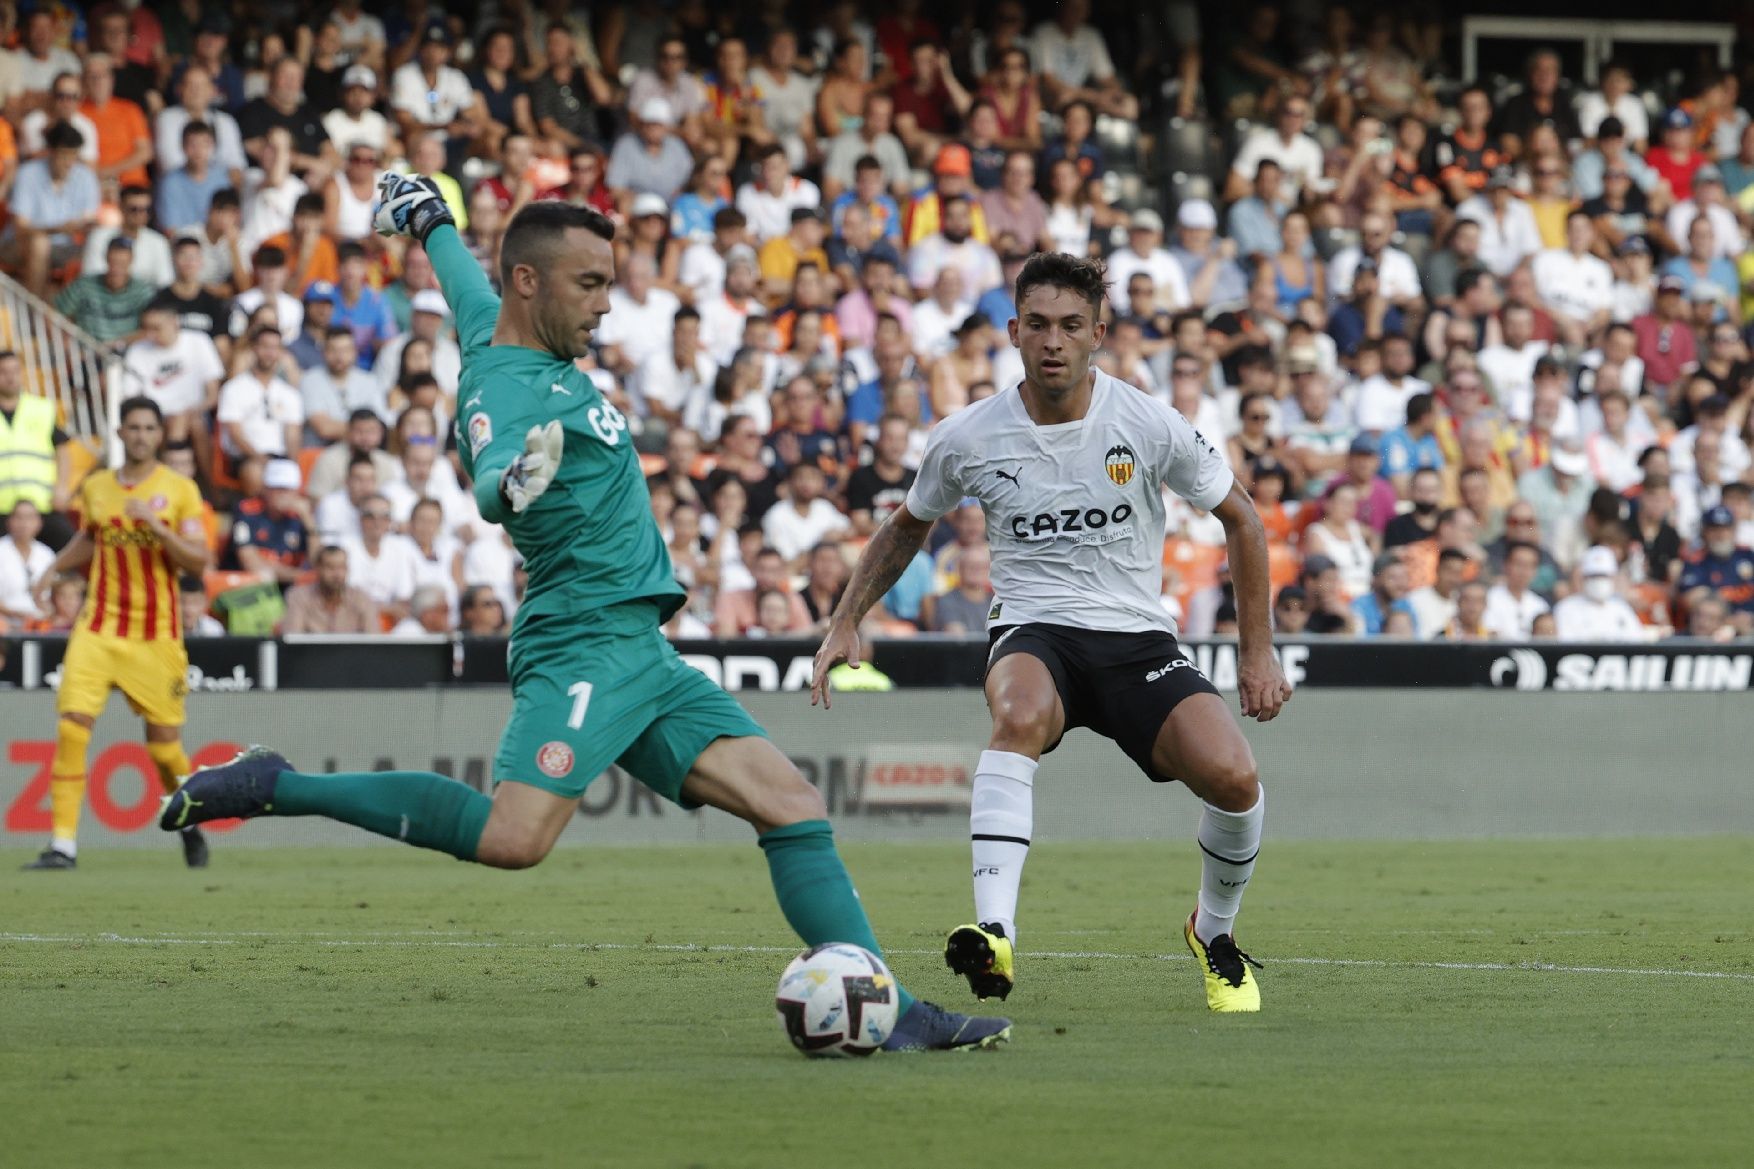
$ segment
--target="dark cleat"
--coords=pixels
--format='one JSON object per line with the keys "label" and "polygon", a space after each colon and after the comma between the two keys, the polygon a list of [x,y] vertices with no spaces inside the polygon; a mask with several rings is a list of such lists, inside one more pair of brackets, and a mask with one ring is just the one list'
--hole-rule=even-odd
{"label": "dark cleat", "polygon": [[21,866],[21,871],[46,870],[71,870],[76,868],[75,858],[53,848],[46,849],[33,861]]}
{"label": "dark cleat", "polygon": [[882,1050],[888,1052],[911,1052],[985,1049],[1006,1042],[1011,1035],[1011,1020],[1003,1018],[971,1016],[949,1011],[923,1000],[918,1000],[898,1019]]}
{"label": "dark cleat", "polygon": [[1006,999],[1014,986],[1015,970],[1014,948],[1001,925],[992,922],[960,926],[948,936],[945,952],[946,965],[955,973],[966,978],[974,994],[983,1001],[991,998]]}
{"label": "dark cleat", "polygon": [[193,869],[207,868],[209,861],[209,848],[205,837],[198,828],[190,827],[180,831],[181,840],[186,867]]}
{"label": "dark cleat", "polygon": [[166,831],[178,831],[213,820],[236,818],[252,818],[272,812],[275,787],[279,773],[292,767],[282,755],[265,747],[252,745],[225,764],[199,769],[184,779],[178,790],[167,797],[159,821],[160,828]]}

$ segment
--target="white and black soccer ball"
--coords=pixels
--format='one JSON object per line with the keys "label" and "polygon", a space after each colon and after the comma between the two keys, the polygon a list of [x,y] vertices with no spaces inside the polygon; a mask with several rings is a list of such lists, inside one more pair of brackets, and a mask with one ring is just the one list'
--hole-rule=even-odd
{"label": "white and black soccer ball", "polygon": [[776,1009],[781,1026],[793,1045],[805,1055],[816,1057],[867,1056],[882,1048],[897,1020],[899,995],[895,980],[880,957],[852,943],[828,943],[803,951],[784,969],[776,994]]}

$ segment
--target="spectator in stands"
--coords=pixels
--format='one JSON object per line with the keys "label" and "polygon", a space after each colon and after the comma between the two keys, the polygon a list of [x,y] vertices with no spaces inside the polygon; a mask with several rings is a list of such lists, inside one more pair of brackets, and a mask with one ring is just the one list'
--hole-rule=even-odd
{"label": "spectator in stands", "polygon": [[320,498],[343,486],[352,458],[361,454],[369,456],[377,469],[379,484],[386,484],[401,477],[402,469],[398,460],[384,449],[385,427],[380,415],[371,408],[354,408],[349,415],[344,439],[325,448],[313,464],[307,489],[313,498]]}
{"label": "spectator in stands", "polygon": [[178,601],[184,637],[202,637],[223,636],[226,631],[224,625],[209,612],[209,603],[206,593],[203,578],[197,575],[185,575],[178,580]]}
{"label": "spectator in stands", "polygon": [[818,208],[822,202],[821,193],[815,182],[792,175],[784,148],[772,144],[757,152],[755,159],[756,176],[740,187],[736,197],[736,208],[744,215],[748,230],[758,244],[786,234],[792,223],[792,211],[801,208]]}
{"label": "spectator in stands", "polygon": [[341,104],[323,115],[322,126],[332,146],[340,155],[360,146],[368,147],[379,159],[392,152],[402,154],[401,145],[394,123],[373,107],[377,98],[378,76],[370,66],[354,63],[342,73]]}
{"label": "spectator in stands", "polygon": [[1382,545],[1385,550],[1399,548],[1405,545],[1433,538],[1436,532],[1443,480],[1435,468],[1421,468],[1410,475],[1405,493],[1411,507],[1393,518],[1384,531]]}
{"label": "spectator in stands", "polygon": [[[192,64],[184,70],[179,85],[180,103],[161,110],[154,119],[154,152],[161,177],[187,166],[187,127],[198,124],[207,126],[213,137],[211,156],[212,169],[228,181],[223,185],[235,186],[240,182],[247,163],[237,122],[219,103],[212,73],[202,65]],[[172,227],[161,220],[161,226]]]}
{"label": "spectator in stands", "polygon": [[80,162],[92,168],[95,174],[98,164],[98,141],[96,128],[80,107],[83,100],[82,82],[79,73],[70,73],[55,78],[46,106],[27,112],[19,122],[17,137],[18,154],[27,159],[42,157],[49,148],[45,139],[48,128],[63,120],[79,132],[81,139],[78,156]]}
{"label": "spectator in stands", "polygon": [[[300,477],[298,466],[291,459],[277,458],[265,461],[258,455],[248,455],[238,464],[238,478],[245,488],[245,495],[236,503],[226,566],[287,586],[296,581],[306,568],[312,519],[308,501],[299,493]],[[252,478],[260,482],[260,493],[250,492]]]}
{"label": "spectator in stands", "polygon": [[1041,67],[1041,83],[1047,106],[1057,111],[1073,100],[1087,101],[1101,112],[1130,122],[1138,118],[1139,100],[1122,89],[1101,33],[1085,22],[1089,14],[1089,0],[1062,0],[1056,11],[1055,20],[1038,25],[1032,34],[1031,54]]}
{"label": "spectator in stands", "polygon": [[371,498],[380,493],[376,468],[369,455],[357,454],[350,460],[344,487],[315,498],[314,527],[316,536],[323,544],[334,545],[361,538],[360,512]]}
{"label": "spectator in stands", "polygon": [[83,69],[85,99],[79,109],[96,129],[98,161],[96,167],[100,181],[114,180],[120,184],[144,186],[150,181],[147,170],[154,156],[151,128],[141,107],[132,101],[114,95],[115,63],[106,53],[91,53],[86,59]]}
{"label": "spectator in stands", "polygon": [[700,345],[700,313],[691,306],[681,306],[675,312],[668,327],[658,334],[660,340],[667,336],[669,343],[644,358],[630,382],[631,391],[642,416],[661,422],[671,428],[681,427],[684,415],[703,411],[712,393],[719,367]]}
{"label": "spectator in stands", "polygon": [[[1214,209],[1207,200],[1189,199],[1182,202],[1177,211],[1178,245],[1168,250],[1180,267],[1190,305],[1199,308],[1233,303],[1247,299],[1248,285],[1244,272],[1235,262],[1236,247],[1233,241],[1217,239],[1218,220]],[[1146,217],[1145,223],[1148,228],[1152,221]]]}
{"label": "spectator in stands", "polygon": [[992,248],[974,235],[973,227],[975,207],[968,197],[959,195],[945,198],[942,204],[943,219],[939,231],[916,242],[910,249],[908,261],[908,280],[917,293],[933,287],[942,271],[953,267],[961,275],[963,294],[971,300],[987,290],[1000,284],[1003,278],[998,259]]}
{"label": "spectator in stands", "polygon": [[811,549],[806,584],[802,593],[802,599],[811,619],[813,632],[825,629],[840,600],[849,577],[849,568],[838,543],[832,540],[820,543]]}
{"label": "spectator in stands", "polygon": [[241,231],[246,249],[254,249],[270,238],[290,230],[294,208],[299,198],[309,191],[304,181],[292,173],[293,139],[290,132],[282,126],[274,126],[265,131],[260,157],[261,165],[246,172],[241,194],[243,218]]}
{"label": "spectator in stands", "polygon": [[871,462],[855,469],[849,477],[846,492],[847,507],[854,537],[868,537],[903,502],[915,478],[915,472],[904,466],[901,460],[906,451],[910,428],[906,419],[896,415],[885,415],[878,421]]}
{"label": "spectator in stands", "polygon": [[664,98],[649,98],[634,112],[633,127],[616,141],[609,160],[606,183],[614,190],[623,213],[630,212],[635,196],[649,193],[664,199],[667,204],[685,188],[693,172],[694,162],[688,148],[676,131],[678,121],[674,110]]}
{"label": "spectator in stands", "polygon": [[990,576],[991,550],[983,543],[962,548],[956,560],[956,580],[954,586],[926,597],[921,607],[921,627],[925,630],[967,637],[978,637],[985,633],[988,614],[994,600]]}
{"label": "spectator in stands", "polygon": [[121,224],[115,227],[101,226],[93,229],[88,235],[82,267],[86,273],[94,274],[104,268],[110,241],[125,237],[132,246],[131,277],[152,286],[156,291],[172,283],[174,276],[170,246],[166,238],[150,226],[153,213],[153,198],[150,190],[143,186],[125,186],[120,192]]}
{"label": "spectator in stands", "polygon": [[0,540],[0,630],[22,628],[45,617],[35,598],[35,585],[55,561],[56,552],[39,540],[43,527],[43,514],[29,498],[17,498],[6,514],[5,538]]}
{"label": "spectator in stands", "polygon": [[1481,581],[1470,581],[1461,585],[1457,594],[1456,613],[1437,635],[1441,640],[1490,640],[1495,636],[1485,624],[1488,588]]}
{"label": "spectator in stands", "polygon": [[410,141],[423,132],[440,131],[445,137],[449,166],[457,167],[470,150],[480,144],[485,132],[485,108],[468,78],[451,64],[450,38],[441,25],[429,25],[421,35],[414,57],[391,73],[389,106],[405,139]]}
{"label": "spectator in stands", "polygon": [[231,185],[231,179],[215,162],[215,140],[213,128],[205,122],[189,122],[183,128],[181,146],[183,163],[178,169],[162,169],[156,195],[148,194],[149,210],[155,207],[157,220],[166,232],[176,234],[198,231],[207,220],[210,204],[215,194]]}
{"label": "spectator in stands", "polygon": [[1684,200],[1692,197],[1692,182],[1697,171],[1710,162],[1710,158],[1698,150],[1693,118],[1685,109],[1678,106],[1670,109],[1663,118],[1660,141],[1646,152],[1645,160],[1666,184],[1675,199]]}
{"label": "spectator in stands", "polygon": [[[1306,132],[1310,114],[1309,102],[1301,96],[1293,96],[1281,102],[1274,113],[1272,127],[1258,126],[1252,129],[1241,145],[1226,177],[1225,197],[1233,202],[1251,193],[1273,203],[1291,206],[1323,176],[1322,148]],[[1277,188],[1262,192],[1261,164],[1268,161],[1274,164],[1272,176]]]}
{"label": "spectator in stands", "polygon": [[326,210],[323,196],[307,192],[296,199],[293,206],[290,231],[267,238],[263,245],[279,247],[287,255],[289,271],[288,287],[290,292],[301,297],[313,283],[333,284],[340,278],[336,246],[324,231]]}
{"label": "spectator in stands", "polygon": [[488,585],[472,585],[462,595],[461,606],[462,623],[459,631],[463,636],[482,637],[503,637],[509,632],[504,604]]}
{"label": "spectator in stands", "polygon": [[1701,538],[1699,550],[1681,571],[1677,585],[1677,595],[1692,605],[1707,596],[1714,596],[1730,607],[1732,622],[1741,633],[1754,632],[1754,551],[1738,546],[1736,537],[1737,521],[1730,509],[1721,503],[1706,510],[1701,518]]}
{"label": "spectator in stands", "polygon": [[573,36],[563,24],[555,23],[548,28],[544,41],[545,67],[531,82],[531,106],[538,133],[544,138],[558,142],[570,153],[585,146],[601,146],[597,121],[600,107],[609,105],[613,97],[613,87],[592,58],[579,58]]}
{"label": "spectator in stands", "polygon": [[231,21],[226,12],[211,10],[204,14],[196,27],[189,67],[202,67],[213,79],[224,107],[228,109],[239,109],[246,103],[245,82],[242,70],[228,59],[230,48]]}
{"label": "spectator in stands", "polygon": [[866,39],[843,36],[833,44],[830,61],[817,95],[816,117],[822,134],[831,139],[849,129],[855,129],[868,113],[864,100],[871,91],[869,49]]}
{"label": "spectator in stands", "polygon": [[799,170],[820,156],[814,117],[818,82],[798,70],[798,40],[796,31],[784,25],[769,29],[762,57],[750,70],[750,80],[761,95],[764,121],[767,127],[783,147],[794,170]]}
{"label": "spectator in stands", "polygon": [[409,604],[409,614],[396,623],[389,632],[394,637],[420,637],[449,635],[452,631],[450,606],[443,588],[436,585],[420,585],[413,591]]}
{"label": "spectator in stands", "polygon": [[302,380],[304,372],[322,365],[324,344],[327,333],[332,326],[337,293],[333,284],[316,280],[306,287],[301,299],[302,321],[298,335],[284,347],[296,363]]}
{"label": "spectator in stands", "polygon": [[1562,563],[1575,559],[1582,536],[1581,525],[1596,484],[1588,477],[1588,460],[1576,446],[1565,445],[1553,447],[1545,466],[1526,471],[1518,480],[1518,495],[1533,507],[1541,530],[1546,533],[1551,547]]}
{"label": "spectator in stands", "polygon": [[409,615],[416,586],[416,552],[408,538],[392,531],[391,502],[380,492],[369,497],[359,509],[360,540],[347,542],[348,584],[358,588],[376,603],[381,613],[391,621],[398,621]]}
{"label": "spectator in stands", "polygon": [[57,43],[58,30],[55,11],[45,6],[33,9],[24,15],[17,58],[18,77],[17,84],[23,95],[32,95],[50,91],[52,85],[60,75],[79,70],[79,59],[67,48]]}
{"label": "spectator in stands", "polygon": [[784,557],[790,570],[797,573],[804,570],[810,549],[826,540],[840,540],[849,534],[846,516],[823,495],[826,484],[821,468],[811,461],[801,460],[791,464],[787,473],[788,498],[777,503],[763,516],[762,527],[766,542]]}
{"label": "spectator in stands", "polygon": [[1312,634],[1352,633],[1360,620],[1353,612],[1341,587],[1337,566],[1325,555],[1315,553],[1305,555],[1300,572],[1300,584],[1308,597],[1308,614],[1305,631]]}
{"label": "spectator in stands", "polygon": [[1579,590],[1558,602],[1553,611],[1559,640],[1573,642],[1624,642],[1646,640],[1646,634],[1633,609],[1618,593],[1619,565],[1611,549],[1598,545],[1590,548],[1582,556],[1579,569],[1581,585]]}
{"label": "spectator in stands", "polygon": [[140,314],[159,292],[156,287],[131,275],[135,242],[124,234],[109,239],[104,255],[105,263],[102,269],[80,277],[67,286],[56,299],[56,309],[79,323],[83,329],[100,342],[119,344],[132,340],[140,328]]}
{"label": "spectator in stands", "polygon": [[233,460],[250,454],[264,457],[296,455],[302,444],[303,404],[298,390],[280,378],[278,371],[283,356],[281,333],[271,325],[257,328],[249,337],[249,359],[243,371],[225,383],[221,390],[217,412],[223,449]]}
{"label": "spectator in stands", "polygon": [[1376,557],[1370,568],[1369,584],[1350,605],[1361,636],[1377,636],[1385,634],[1385,625],[1390,612],[1400,612],[1416,622],[1416,616],[1407,598],[1410,587],[1407,567],[1396,553],[1382,553]]}
{"label": "spectator in stands", "polygon": [[78,158],[84,139],[74,127],[62,121],[52,124],[43,134],[48,156],[21,165],[9,199],[11,220],[0,255],[21,267],[26,288],[39,297],[46,293],[50,272],[80,255],[79,238],[97,222],[100,194],[95,172]]}
{"label": "spectator in stands", "polygon": [[1491,635],[1502,640],[1527,640],[1532,636],[1534,619],[1549,611],[1549,604],[1534,591],[1533,585],[1538,571],[1542,565],[1542,551],[1537,545],[1518,539],[1507,542],[1503,555],[1501,579],[1488,590],[1483,625]]}
{"label": "spectator in stands", "polygon": [[[1604,196],[1608,172],[1623,172],[1628,185],[1619,189],[1622,196],[1635,193],[1640,211],[1644,208],[1646,198],[1657,191],[1658,175],[1635,150],[1642,150],[1642,145],[1628,149],[1626,124],[1619,118],[1610,116],[1600,121],[1593,149],[1582,151],[1572,161],[1572,184],[1579,198],[1587,203]],[[1642,103],[1638,107],[1642,118]]]}
{"label": "spectator in stands", "polygon": [[1296,636],[1306,634],[1310,615],[1308,592],[1301,586],[1296,584],[1286,584],[1279,589],[1273,606],[1273,628],[1275,633]]}
{"label": "spectator in stands", "polygon": [[281,631],[287,634],[335,634],[374,635],[383,632],[378,607],[364,591],[349,583],[349,557],[344,548],[331,544],[320,548],[315,559],[316,580],[293,586],[286,593],[286,612]]}
{"label": "spectator in stands", "polygon": [[270,132],[278,128],[288,134],[285,160],[293,175],[317,189],[336,168],[338,155],[320,120],[320,113],[306,102],[304,65],[291,55],[276,61],[270,70],[267,93],[243,105],[237,118],[246,155],[265,172],[271,172],[276,161],[269,148]]}
{"label": "spectator in stands", "polygon": [[362,410],[368,410],[381,418],[388,415],[387,391],[379,380],[358,367],[356,343],[351,329],[331,324],[324,332],[320,366],[307,370],[299,385],[304,407],[306,429],[318,444],[336,443],[345,438],[350,424],[348,420]]}
{"label": "spectator in stands", "polygon": [[828,258],[822,247],[826,228],[819,210],[813,207],[796,207],[791,211],[789,229],[785,234],[768,239],[759,249],[758,261],[763,280],[765,298],[771,307],[778,307],[787,301],[801,264],[813,264],[820,272],[828,269]]}
{"label": "spectator in stands", "polygon": [[1493,128],[1505,153],[1513,157],[1522,153],[1524,144],[1538,126],[1552,126],[1562,141],[1567,142],[1584,137],[1568,96],[1560,94],[1561,64],[1558,53],[1544,47],[1531,55],[1527,68],[1526,81],[1522,90],[1507,99],[1493,120]]}
{"label": "spectator in stands", "polygon": [[764,546],[755,554],[751,568],[755,580],[752,588],[721,591],[715,606],[715,635],[721,638],[742,637],[758,624],[757,598],[763,593],[775,590],[786,597],[790,613],[789,630],[800,633],[810,628],[811,621],[803,600],[790,590],[787,584],[788,571],[785,557],[773,548]]}
{"label": "spectator in stands", "polygon": [[211,433],[206,419],[218,404],[226,367],[207,333],[184,329],[172,304],[155,300],[147,305],[141,315],[141,338],[128,347],[123,365],[142,382],[147,395],[158,404],[163,414],[165,440],[173,442],[190,441],[194,446],[200,467],[212,467]]}
{"label": "spectator in stands", "polygon": [[367,369],[371,367],[380,348],[398,333],[397,325],[381,294],[368,285],[369,263],[363,248],[353,243],[344,243],[337,251],[339,263],[334,324],[349,328],[353,333],[360,353],[359,364]]}
{"label": "spectator in stands", "polygon": [[697,151],[704,147],[702,121],[708,110],[709,98],[706,85],[688,69],[688,47],[682,36],[666,35],[658,42],[655,67],[638,70],[627,92],[626,108],[637,110],[654,97],[668,102],[678,119],[678,132],[688,146]]}
{"label": "spectator in stands", "polygon": [[[1433,583],[1409,592],[1404,600],[1414,616],[1415,635],[1422,640],[1433,640],[1444,635],[1457,615],[1459,595],[1469,572],[1469,560],[1466,552],[1455,547],[1440,551],[1436,564],[1436,575]],[[1479,614],[1475,614],[1466,627],[1473,630],[1478,624]]]}
{"label": "spectator in stands", "polygon": [[[933,166],[934,186],[911,200],[908,208],[905,237],[909,248],[917,248],[920,243],[935,234],[941,234],[946,205],[957,200],[969,201],[973,190],[971,155],[967,147],[957,143],[950,143],[940,148]],[[968,233],[975,241],[985,244],[989,238],[984,211],[978,204],[971,204]]]}

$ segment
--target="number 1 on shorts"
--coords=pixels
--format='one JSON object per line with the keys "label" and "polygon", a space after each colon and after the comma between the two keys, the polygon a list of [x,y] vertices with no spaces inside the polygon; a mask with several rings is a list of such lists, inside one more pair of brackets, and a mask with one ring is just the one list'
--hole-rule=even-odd
{"label": "number 1 on shorts", "polygon": [[575,730],[582,727],[593,688],[591,682],[579,681],[568,687],[567,694],[574,700],[567,722],[568,727]]}

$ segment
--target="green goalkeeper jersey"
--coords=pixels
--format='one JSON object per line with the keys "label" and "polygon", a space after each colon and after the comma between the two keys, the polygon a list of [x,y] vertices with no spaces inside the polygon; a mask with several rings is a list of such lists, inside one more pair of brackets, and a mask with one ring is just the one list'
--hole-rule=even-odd
{"label": "green goalkeeper jersey", "polygon": [[[575,617],[623,602],[649,600],[665,620],[686,601],[651,509],[648,492],[624,417],[573,362],[533,348],[491,344],[500,301],[452,226],[440,226],[428,237],[427,248],[447,300],[455,314],[463,361],[456,424],[458,448],[484,520],[504,525],[526,565],[529,583],[514,626],[519,630],[528,619],[555,613]],[[521,514],[514,514],[499,492],[499,478],[513,459],[524,452],[527,432],[556,418],[563,424],[564,450],[558,473],[547,490]]]}

